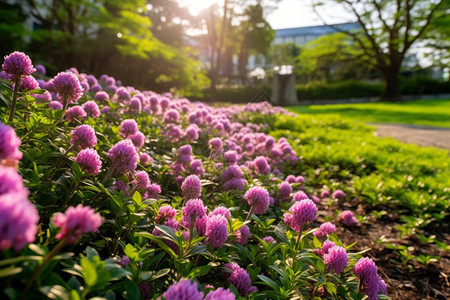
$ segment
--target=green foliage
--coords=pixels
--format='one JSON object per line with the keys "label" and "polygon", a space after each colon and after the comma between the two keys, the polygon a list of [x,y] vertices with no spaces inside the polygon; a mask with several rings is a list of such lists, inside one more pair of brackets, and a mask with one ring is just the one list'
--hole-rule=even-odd
{"label": "green foliage", "polygon": [[347,104],[320,105],[302,106],[290,107],[292,111],[306,114],[321,115],[325,117],[338,115],[343,118],[364,122],[383,123],[392,123],[407,124],[426,125],[440,127],[450,127],[450,101],[444,99],[440,100],[424,100],[406,101],[394,103],[369,103]]}
{"label": "green foliage", "polygon": [[[87,174],[74,160],[80,150],[70,146],[71,132],[81,122],[64,120],[62,110],[50,111],[47,104],[38,101],[31,95],[41,91],[29,91],[20,95],[12,124],[22,143],[20,147],[24,157],[20,160],[19,170],[29,191],[29,199],[39,212],[39,228],[35,243],[15,253],[10,249],[0,252],[0,284],[2,296],[14,299],[85,299],[90,298],[123,299],[140,299],[143,285],[149,286],[150,298],[157,299],[172,284],[184,277],[198,281],[200,289],[207,290],[207,284],[238,291],[224,279],[225,263],[236,262],[247,271],[252,283],[258,290],[247,297],[251,299],[270,298],[274,299],[313,298],[323,289],[322,297],[346,299],[362,298],[353,270],[354,264],[361,254],[352,252],[351,245],[344,245],[334,233],[328,238],[348,251],[349,265],[338,275],[328,271],[322,257],[315,254],[314,249],[320,248],[324,239],[313,236],[315,228],[298,233],[285,226],[283,216],[292,203],[281,201],[269,207],[266,213],[246,219],[250,208],[243,198],[243,191],[225,191],[221,177],[223,170],[217,164],[226,162],[222,154],[213,157],[207,143],[214,136],[219,136],[218,131],[204,124],[198,140],[191,142],[195,157],[203,160],[205,172],[202,182],[202,197],[209,213],[219,205],[228,207],[232,217],[227,219],[229,233],[226,243],[218,249],[213,249],[208,238],[200,235],[195,227],[187,228],[180,223],[176,231],[156,220],[161,205],[169,204],[177,210],[176,221],[181,219],[184,200],[170,165],[177,160],[177,149],[186,143],[186,139],[174,140],[165,136],[166,123],[159,116],[125,110],[121,103],[109,101],[110,113],[95,119],[91,117],[83,119],[82,123],[92,126],[97,136],[97,144],[93,147],[101,156],[102,168],[98,175]],[[144,189],[138,190],[133,173],[111,175],[112,163],[106,154],[111,147],[123,138],[119,134],[121,122],[125,119],[135,119],[146,138],[145,145],[139,150],[150,154],[154,161],[145,166],[140,164],[137,169],[147,172],[151,181],[160,184],[162,192],[157,198],[147,197]],[[55,234],[60,230],[52,222],[53,215],[77,204],[91,207],[105,219],[98,232],[85,234],[73,244],[68,245],[64,239],[58,240]],[[260,114],[241,108],[239,112],[229,114],[230,121],[258,127],[247,123],[266,124],[260,131],[283,127],[275,113]],[[272,175],[260,175],[245,171],[246,188],[257,185],[264,186],[273,197],[277,198],[278,186],[283,179]],[[238,231],[245,224],[251,229],[251,236],[245,245],[237,242]],[[190,125],[189,114],[182,114],[179,123],[183,130]],[[6,101],[11,97],[11,85],[1,85]],[[116,187],[117,180],[122,180],[129,188],[126,193]],[[77,104],[92,100],[93,93],[86,92]],[[342,128],[350,128],[349,124],[336,119],[333,125]],[[294,173],[293,167],[286,162],[282,172]],[[6,102],[0,109],[2,123],[6,117]],[[266,236],[276,237],[276,243],[267,243],[262,240]],[[307,193],[314,192],[311,186]]]}
{"label": "green foliage", "polygon": [[450,93],[450,85],[448,81],[442,81],[434,79],[424,76],[416,76],[418,77],[406,78],[400,78],[399,84],[399,88],[400,92],[404,95],[421,94],[446,94]]}
{"label": "green foliage", "polygon": [[267,63],[273,65],[277,66],[286,65],[295,65],[296,59],[301,52],[301,48],[297,44],[293,42],[290,42],[282,44],[276,44],[272,45],[267,56]]}
{"label": "green foliage", "polygon": [[235,88],[231,87],[227,88],[226,87],[218,89],[217,90],[214,97],[213,97],[205,91],[205,96],[200,98],[191,98],[196,99],[210,103],[226,103],[239,103],[258,102],[267,101],[266,96],[270,98],[271,92],[271,87],[267,86],[262,86],[260,87],[243,87]]}
{"label": "green foliage", "polygon": [[343,33],[337,33],[326,35],[313,40],[306,44],[296,59],[297,60],[295,72],[301,78],[306,78],[310,80],[323,80],[327,82],[331,80],[341,80],[349,77],[354,78],[360,78],[370,70],[370,65],[361,62],[361,58],[364,54],[359,45],[352,42],[351,38]]}
{"label": "green foliage", "polygon": [[[98,75],[106,74],[122,78],[125,84],[133,84],[140,88],[151,86],[157,91],[169,91],[187,96],[200,96],[209,82],[200,62],[194,59],[194,51],[181,40],[163,42],[154,35],[153,30],[160,32],[159,28],[166,26],[164,22],[153,28],[152,18],[160,19],[161,15],[148,13],[145,0],[133,1],[92,1],[52,0],[46,2],[31,0],[24,3],[23,9],[29,10],[32,16],[42,25],[34,28],[32,32],[22,32],[18,26],[22,26],[20,20],[8,27],[0,27],[0,32],[15,38],[10,44],[15,46],[20,40],[17,35],[26,35],[31,42],[16,48],[25,48],[34,61],[44,61],[49,75],[59,70],[75,67],[84,72],[92,72]],[[15,11],[11,9],[0,10],[6,18],[17,19],[17,16],[10,15]],[[179,17],[183,18],[182,11],[178,10]],[[182,33],[183,27],[176,28]],[[12,35],[11,30],[17,32]],[[6,49],[2,53],[7,54]]]}
{"label": "green foliage", "polygon": [[[318,116],[300,115],[295,117],[283,116],[274,126],[275,130],[269,134],[279,137],[285,136],[294,141],[299,141],[293,148],[302,156],[301,170],[316,184],[322,186],[337,186],[339,182],[346,181],[351,182],[354,194],[374,206],[381,204],[387,204],[398,209],[406,209],[430,222],[442,220],[447,214],[450,204],[447,196],[448,186],[450,179],[450,160],[447,151],[430,148],[424,148],[413,145],[403,144],[391,138],[379,138],[374,136],[372,129],[361,124],[343,120],[337,116]],[[443,218],[436,219],[435,215],[444,213]]]}
{"label": "green foliage", "polygon": [[383,90],[382,84],[371,83],[367,83],[363,81],[353,80],[347,80],[333,83],[317,82],[311,82],[307,84],[299,84],[296,86],[297,96],[299,100],[330,99],[340,99],[364,97],[377,97],[381,95]]}
{"label": "green foliage", "polygon": [[408,51],[416,42],[420,38],[425,37],[427,28],[430,24],[439,14],[437,12],[449,1],[445,0],[432,1],[422,0],[408,1],[410,0],[349,0],[345,1],[341,0],[336,0],[326,1],[318,0],[313,2],[316,12],[320,11],[321,7],[328,3],[338,4],[341,8],[351,12],[351,14],[357,21],[361,28],[355,31],[346,31],[335,27],[339,31],[344,33],[352,39],[358,46],[361,50],[363,55],[361,58],[367,63],[371,65],[382,73],[385,83],[383,95],[383,99],[392,101],[398,99],[398,84],[397,79],[404,59]]}

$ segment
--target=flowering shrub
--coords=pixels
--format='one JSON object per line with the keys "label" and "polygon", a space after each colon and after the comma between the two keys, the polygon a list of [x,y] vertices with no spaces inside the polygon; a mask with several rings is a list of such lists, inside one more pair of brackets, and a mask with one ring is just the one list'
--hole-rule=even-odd
{"label": "flowering shrub", "polygon": [[[106,75],[99,78],[70,69],[40,84],[45,90],[19,90],[12,87],[35,71],[26,54],[13,54],[5,58],[3,68],[10,78],[2,97],[14,99],[8,108],[0,108],[0,114],[5,122],[0,124],[0,270],[2,296],[15,299],[62,298],[84,299],[88,297],[139,299],[257,299],[326,298],[361,299],[364,293],[374,300],[385,292],[385,285],[372,261],[367,261],[341,242],[335,232],[337,224],[317,222],[318,212],[327,208],[316,195],[321,192],[308,186],[308,180],[297,173],[299,159],[286,138],[275,139],[267,134],[268,125],[261,121],[287,111],[266,103],[216,108],[173,96],[121,86],[120,82]],[[333,198],[347,197],[341,190]],[[48,92],[50,99],[36,97]],[[330,195],[322,192],[322,198]]]}

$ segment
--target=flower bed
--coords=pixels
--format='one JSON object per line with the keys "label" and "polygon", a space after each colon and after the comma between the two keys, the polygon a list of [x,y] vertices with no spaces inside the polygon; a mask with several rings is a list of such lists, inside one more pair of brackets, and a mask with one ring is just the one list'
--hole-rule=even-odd
{"label": "flower bed", "polygon": [[276,114],[288,114],[285,110],[264,103],[216,108],[200,103],[123,86],[113,78],[103,75],[99,78],[70,69],[51,78],[44,77],[45,70],[36,73],[31,61],[24,53],[15,52],[5,58],[2,75],[4,90],[2,98],[10,107],[0,109],[3,122],[0,126],[0,179],[0,285],[5,296],[13,299],[60,298],[83,299],[93,297],[137,299],[233,299],[243,297],[254,299],[330,298],[359,299],[365,294],[371,299],[383,298],[386,287],[372,260],[352,251],[352,245],[344,245],[335,233],[337,226],[352,226],[357,220],[351,211],[342,213],[343,224],[316,223],[318,208],[324,209],[321,199],[348,197],[343,191],[314,190],[296,171],[301,162],[286,138],[275,139],[267,134],[266,123]]}

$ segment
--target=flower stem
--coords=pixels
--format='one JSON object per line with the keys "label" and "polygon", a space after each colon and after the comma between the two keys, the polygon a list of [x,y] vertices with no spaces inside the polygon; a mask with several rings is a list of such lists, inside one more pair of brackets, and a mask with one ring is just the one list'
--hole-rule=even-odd
{"label": "flower stem", "polygon": [[303,226],[304,225],[302,225],[299,232],[297,239],[296,244],[294,249],[297,250],[298,248],[299,243],[302,238]]}
{"label": "flower stem", "polygon": [[44,259],[41,265],[36,269],[28,283],[24,291],[19,299],[24,299],[28,291],[37,277],[44,267],[50,260],[66,243],[66,239],[65,238],[60,241]]}
{"label": "flower stem", "polygon": [[246,221],[248,221],[251,217],[251,216],[253,213],[255,209],[255,206],[254,205],[252,206],[251,207],[245,220]]}
{"label": "flower stem", "polygon": [[9,123],[12,123],[15,109],[16,104],[18,95],[19,88],[21,83],[21,77],[18,77],[15,83],[13,94],[12,102],[10,108],[9,119]]}
{"label": "flower stem", "polygon": [[102,179],[101,184],[105,183],[106,181],[107,180],[113,176],[115,171],[115,166],[114,163],[105,175],[106,176]]}

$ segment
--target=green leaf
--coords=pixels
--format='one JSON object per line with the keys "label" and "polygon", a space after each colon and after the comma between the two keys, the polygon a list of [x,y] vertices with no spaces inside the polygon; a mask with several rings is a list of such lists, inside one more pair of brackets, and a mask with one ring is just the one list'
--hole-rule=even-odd
{"label": "green leaf", "polygon": [[127,257],[132,261],[136,262],[138,260],[139,256],[137,249],[130,244],[127,244],[125,247],[124,252]]}
{"label": "green leaf", "polygon": [[188,274],[187,278],[195,278],[206,275],[209,271],[211,268],[211,266],[207,265],[205,266],[201,266],[194,269]]}
{"label": "green leaf", "polygon": [[326,291],[332,295],[336,295],[336,285],[331,282],[325,282],[324,285],[324,289],[325,287]]}
{"label": "green leaf", "polygon": [[175,258],[179,257],[178,256],[167,244],[158,237],[151,234],[147,232],[138,232],[140,233],[135,233],[135,236],[141,236],[149,239],[155,242],[166,252],[170,255]]}
{"label": "green leaf", "polygon": [[133,199],[134,204],[138,207],[140,207],[142,203],[142,198],[140,193],[139,192],[135,192],[132,199]]}
{"label": "green leaf", "polygon": [[14,275],[19,273],[24,269],[17,267],[18,268],[13,267],[9,267],[9,268],[0,269],[0,278]]}
{"label": "green leaf", "polygon": [[268,286],[272,288],[273,290],[278,291],[279,289],[279,287],[277,283],[270,278],[263,275],[258,275],[257,277],[263,281],[263,284]]}
{"label": "green leaf", "polygon": [[179,246],[178,240],[173,231],[170,227],[163,225],[156,224],[155,227],[163,233],[168,239],[172,241],[178,246]]}
{"label": "green leaf", "polygon": [[128,279],[126,279],[125,282],[125,288],[127,292],[125,298],[128,300],[140,300],[141,298],[140,292],[138,286],[135,282]]}
{"label": "green leaf", "polygon": [[[41,293],[42,293],[49,299],[67,300],[71,300],[73,299],[66,289],[63,287],[59,285],[53,285],[49,286],[44,286],[39,289]],[[75,293],[77,292],[73,291],[71,291]]]}
{"label": "green leaf", "polygon": [[98,252],[94,249],[93,248],[88,246],[87,248],[86,246],[86,255],[89,260],[92,260],[95,256],[99,256]]}
{"label": "green leaf", "polygon": [[21,256],[17,257],[3,260],[0,261],[0,266],[10,265],[18,263],[24,261],[32,260],[39,261],[37,260],[41,260],[44,258],[41,256]]}
{"label": "green leaf", "polygon": [[98,277],[97,271],[94,263],[90,261],[87,257],[82,257],[80,263],[82,268],[82,272],[83,278],[87,286],[90,287],[94,286],[97,283]]}

